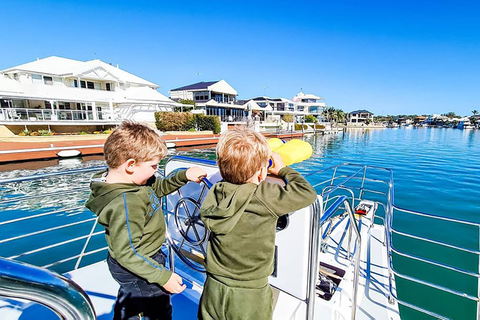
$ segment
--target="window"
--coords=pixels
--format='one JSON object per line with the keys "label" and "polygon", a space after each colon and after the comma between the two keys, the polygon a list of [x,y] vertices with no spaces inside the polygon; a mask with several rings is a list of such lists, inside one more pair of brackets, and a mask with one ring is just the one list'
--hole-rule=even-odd
{"label": "window", "polygon": [[48,76],[44,76],[43,78],[44,80],[44,84],[49,85],[53,85],[53,78]]}
{"label": "window", "polygon": [[74,79],[73,81],[74,87],[78,88],[78,80]]}
{"label": "window", "polygon": [[106,83],[106,91],[111,91],[111,84],[110,83]]}
{"label": "window", "polygon": [[86,82],[84,81],[80,81],[81,87],[82,88],[86,88]]}
{"label": "window", "polygon": [[93,82],[89,81],[87,81],[87,88],[90,89],[94,89],[95,87]]}

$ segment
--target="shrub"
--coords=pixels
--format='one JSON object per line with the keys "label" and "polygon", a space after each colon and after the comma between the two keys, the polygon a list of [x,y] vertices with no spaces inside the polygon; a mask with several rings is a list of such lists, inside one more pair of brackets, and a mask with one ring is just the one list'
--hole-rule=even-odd
{"label": "shrub", "polygon": [[17,135],[21,136],[29,136],[31,132],[28,130],[24,130]]}
{"label": "shrub", "polygon": [[325,129],[325,126],[320,124],[315,124],[315,129]]}
{"label": "shrub", "polygon": [[86,135],[90,133],[83,131],[81,131],[80,130],[79,135]]}
{"label": "shrub", "polygon": [[293,115],[289,114],[285,114],[283,115],[282,116],[282,120],[289,123],[293,122]]}
{"label": "shrub", "polygon": [[195,117],[197,129],[201,131],[205,130],[209,130],[213,131],[214,134],[220,133],[221,129],[220,122],[218,116],[197,115]]}
{"label": "shrub", "polygon": [[308,129],[308,126],[303,124],[295,124],[295,130],[297,131],[301,131],[303,127],[303,131],[304,130]]}
{"label": "shrub", "polygon": [[44,136],[50,136],[54,134],[50,131],[42,129],[43,130],[38,130],[39,135]]}
{"label": "shrub", "polygon": [[32,132],[28,135],[33,136],[40,136],[40,133],[35,131],[33,132]]}
{"label": "shrub", "polygon": [[312,115],[306,115],[305,118],[305,122],[310,123],[316,123],[318,121],[316,117]]}
{"label": "shrub", "polygon": [[156,126],[158,130],[163,131],[187,131],[192,128],[195,128],[195,120],[193,114],[186,112],[156,112],[155,114]]}
{"label": "shrub", "polygon": [[190,113],[186,112],[155,112],[156,125],[157,129],[161,131],[193,131],[197,130],[201,131],[206,130],[210,130],[214,133],[219,133],[221,129],[220,124],[219,118],[216,116],[194,115]]}

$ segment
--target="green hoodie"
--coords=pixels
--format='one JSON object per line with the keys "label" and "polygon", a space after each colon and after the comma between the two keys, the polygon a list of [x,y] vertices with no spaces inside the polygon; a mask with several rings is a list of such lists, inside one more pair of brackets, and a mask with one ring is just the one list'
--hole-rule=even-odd
{"label": "green hoodie", "polygon": [[166,226],[161,206],[161,197],[178,189],[188,182],[185,170],[181,170],[175,176],[165,179],[157,179],[153,177],[143,186],[126,183],[105,183],[106,172],[101,172],[94,175],[91,184],[91,195],[85,206],[99,217],[98,222],[104,226],[109,253],[119,264],[131,272],[151,283],[157,283],[162,286],[169,280],[172,273],[150,257],[159,250],[165,239]]}
{"label": "green hoodie", "polygon": [[272,274],[273,267],[276,225],[278,217],[308,206],[316,200],[316,191],[299,173],[288,167],[280,169],[279,175],[287,184],[283,187],[273,183],[263,182],[258,185],[251,183],[238,185],[223,181],[214,185],[207,195],[201,207],[201,218],[207,229],[211,231],[207,249],[206,268],[209,275],[228,286],[250,288],[262,288],[268,283],[268,276]]}

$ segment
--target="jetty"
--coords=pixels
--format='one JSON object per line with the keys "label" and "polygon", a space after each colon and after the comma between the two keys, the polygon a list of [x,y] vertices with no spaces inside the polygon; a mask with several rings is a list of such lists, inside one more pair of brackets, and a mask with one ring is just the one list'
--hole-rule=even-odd
{"label": "jetty", "polygon": [[[108,135],[93,134],[87,135],[67,135],[36,137],[0,137],[0,163],[4,163],[24,161],[46,159],[58,158],[58,153],[67,150],[77,150],[82,156],[103,154],[103,146]],[[169,132],[162,136],[162,137],[168,147],[180,150],[187,150],[193,148],[208,148],[216,145],[220,135],[211,133],[197,133],[195,134],[183,132]],[[306,133],[293,131],[294,132],[270,132],[262,133],[268,138],[276,138],[284,139],[301,138]]]}

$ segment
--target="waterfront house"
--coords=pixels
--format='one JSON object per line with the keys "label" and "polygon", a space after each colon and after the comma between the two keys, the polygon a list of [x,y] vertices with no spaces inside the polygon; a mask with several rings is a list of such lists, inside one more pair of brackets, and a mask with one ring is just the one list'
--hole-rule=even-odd
{"label": "waterfront house", "polygon": [[294,115],[296,112],[296,105],[293,101],[283,98],[272,98],[264,96],[260,97],[256,97],[251,99],[257,103],[261,108],[266,108],[269,113],[273,115],[277,115],[290,114]]}
{"label": "waterfront house", "polygon": [[373,124],[374,120],[374,114],[366,110],[358,110],[348,113],[347,118],[347,126],[362,126],[371,123]]}
{"label": "waterfront house", "polygon": [[60,131],[89,131],[96,128],[117,125],[124,119],[131,119],[139,121],[154,122],[154,111],[169,111],[179,104],[171,100],[157,91],[159,86],[155,84],[98,59],[84,62],[55,56],[51,56],[0,71],[0,125],[6,126],[13,132],[32,127],[37,128],[46,128]]}
{"label": "waterfront house", "polygon": [[218,81],[200,82],[184,86],[170,90],[170,98],[175,101],[190,100],[195,101],[195,110],[200,110],[207,115],[216,115],[220,117],[222,121],[242,121],[246,115],[245,107],[243,103],[237,103],[237,99],[238,93],[233,87],[224,80],[220,80]]}
{"label": "waterfront house", "polygon": [[323,98],[312,94],[307,94],[300,92],[291,100],[296,104],[295,108],[297,114],[306,115],[312,115],[318,117],[320,117],[327,106],[326,105]]}

